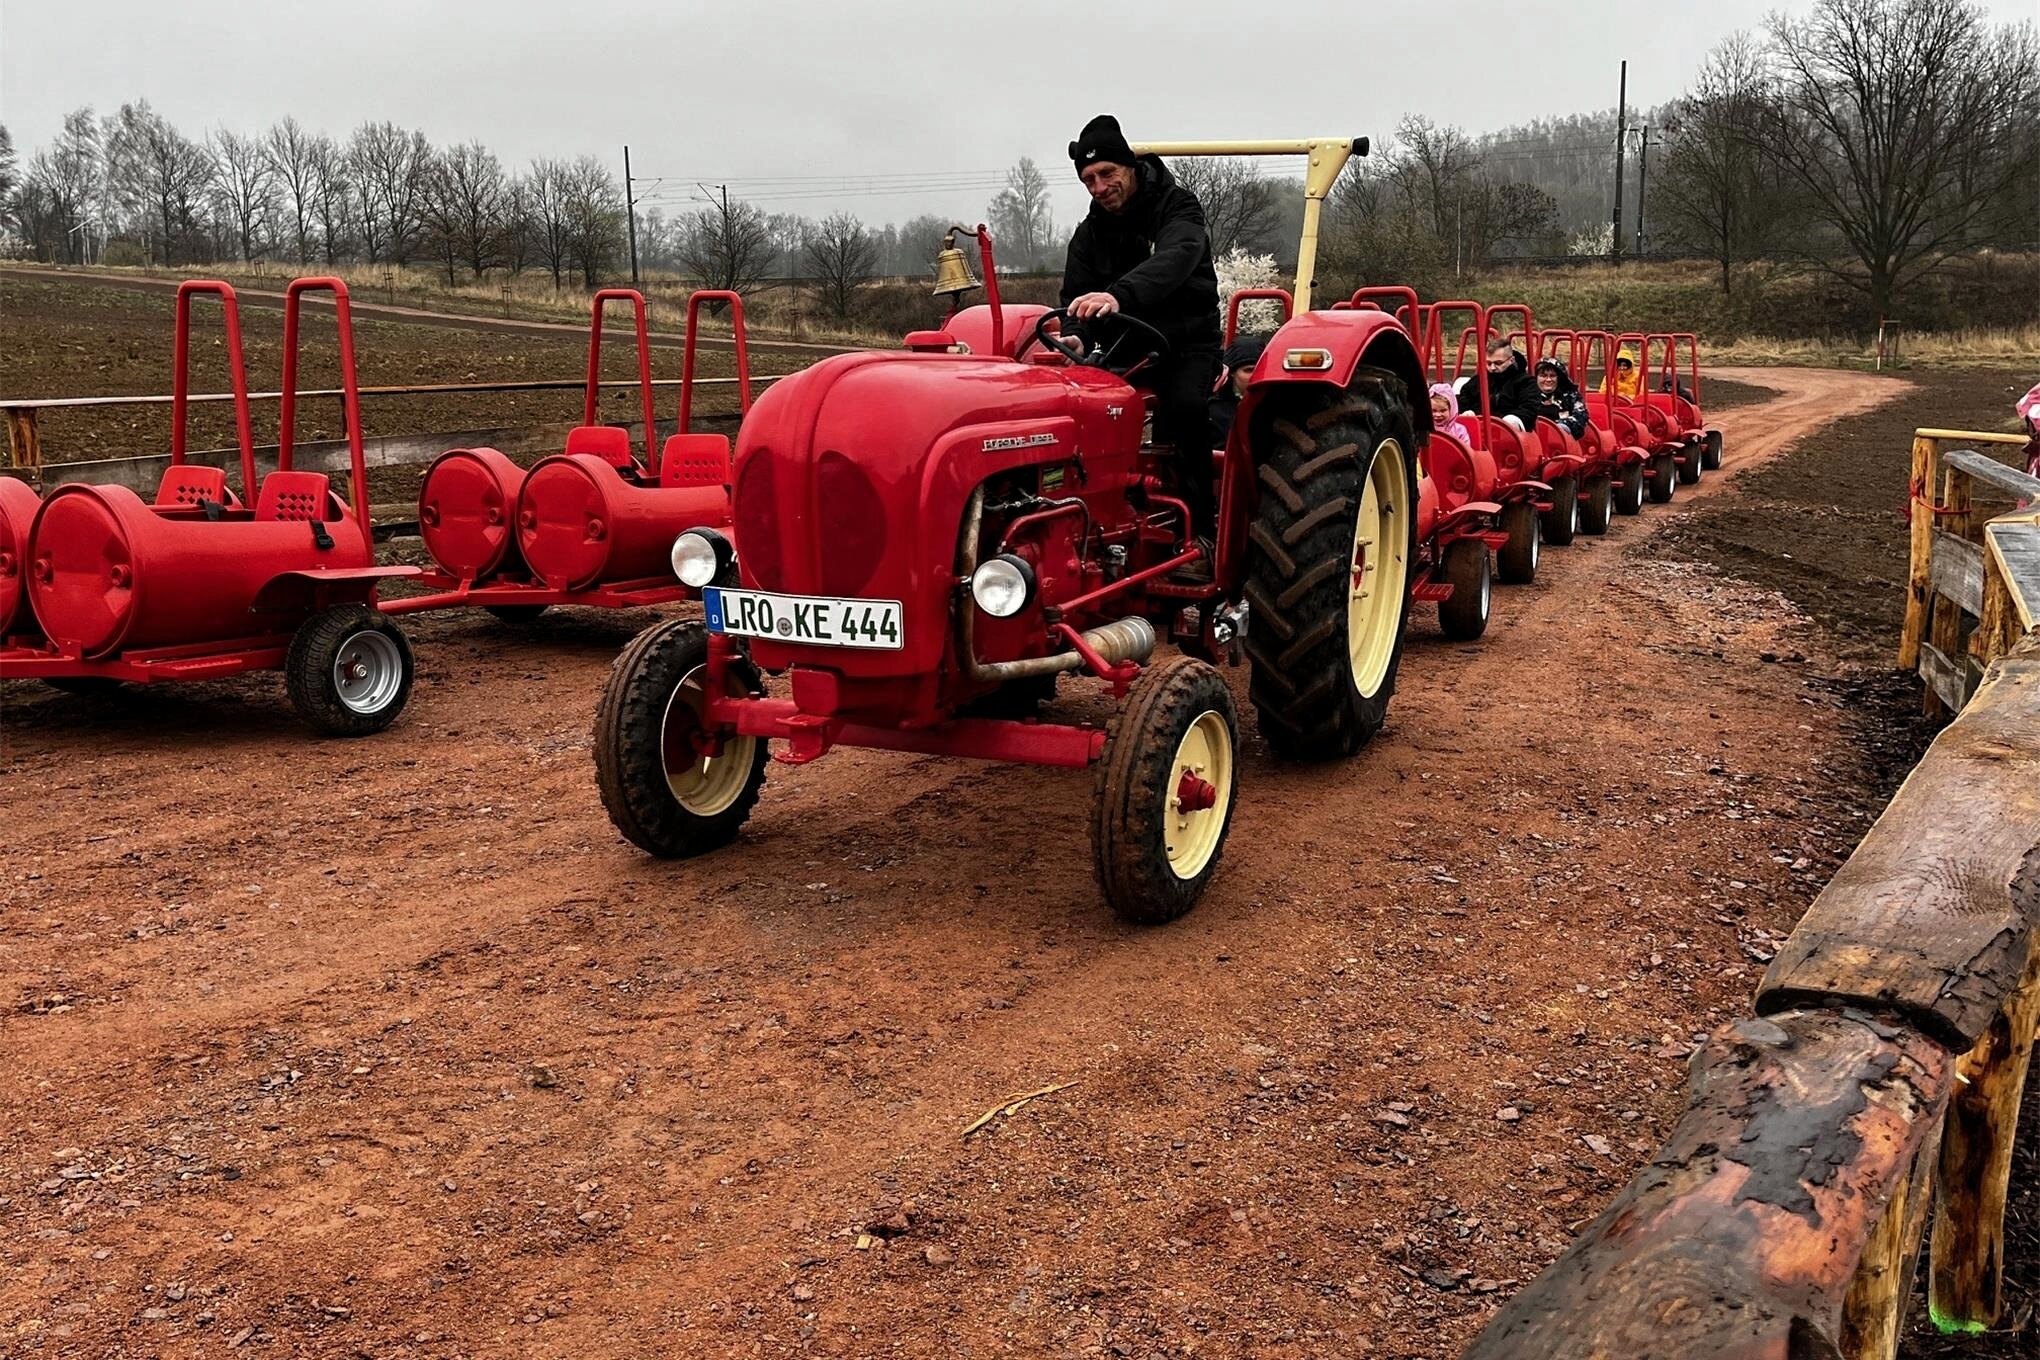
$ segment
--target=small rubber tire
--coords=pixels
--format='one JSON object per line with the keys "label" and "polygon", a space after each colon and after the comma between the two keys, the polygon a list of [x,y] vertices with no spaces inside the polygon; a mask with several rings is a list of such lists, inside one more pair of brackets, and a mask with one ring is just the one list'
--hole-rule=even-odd
{"label": "small rubber tire", "polygon": [[1504,507],[1501,519],[1501,528],[1508,536],[1508,540],[1496,555],[1497,577],[1505,584],[1527,584],[1534,581],[1541,557],[1541,519],[1532,501],[1525,499],[1512,502]]}
{"label": "small rubber tire", "polygon": [[1663,451],[1653,458],[1646,488],[1649,501],[1655,505],[1672,501],[1677,477],[1673,455],[1668,451]]}
{"label": "small rubber tire", "polygon": [[1683,449],[1683,461],[1678,464],[1677,476],[1680,483],[1686,485],[1692,485],[1700,482],[1703,475],[1703,451],[1699,443],[1686,444]]}
{"label": "small rubber tire", "polygon": [[1579,487],[1577,478],[1570,474],[1557,478],[1551,485],[1551,510],[1543,513],[1542,537],[1545,543],[1555,546],[1569,546],[1578,533],[1580,518]]}
{"label": "small rubber tire", "polygon": [[1585,486],[1585,498],[1581,506],[1579,532],[1591,536],[1603,535],[1608,531],[1613,511],[1613,485],[1609,476],[1601,474],[1588,479]]}
{"label": "small rubber tire", "polygon": [[[690,858],[734,842],[757,802],[765,779],[769,743],[762,737],[727,737],[723,753],[689,768],[696,779],[710,779],[709,760],[735,762],[714,774],[701,807],[688,808],[667,767],[668,724],[686,718],[682,689],[707,666],[709,636],[701,621],[676,619],[641,632],[617,657],[598,703],[593,738],[599,796],[614,826],[634,845],[657,858]],[[757,669],[740,653],[732,658],[728,674],[731,691],[755,692],[762,683]]]}
{"label": "small rubber tire", "polygon": [[1632,516],[1640,513],[1644,500],[1644,464],[1640,461],[1624,465],[1614,488],[1614,509],[1619,515]]}
{"label": "small rubber tire", "polygon": [[[1152,926],[1177,919],[1193,908],[1217,868],[1237,798],[1238,724],[1234,700],[1220,672],[1210,664],[1182,655],[1145,668],[1132,684],[1125,705],[1110,724],[1106,746],[1094,777],[1091,836],[1095,873],[1103,897],[1119,919]],[[1213,768],[1216,805],[1185,813],[1177,802],[1184,770],[1180,763],[1186,751],[1200,752]],[[1190,838],[1179,842],[1172,860],[1171,834]]]}
{"label": "small rubber tire", "polygon": [[532,623],[546,613],[549,606],[541,604],[524,604],[522,605],[495,605],[485,606],[486,612],[504,623],[516,625],[522,625]]}
{"label": "small rubber tire", "polygon": [[1484,635],[1491,613],[1493,576],[1493,555],[1485,541],[1475,538],[1453,540],[1446,548],[1439,575],[1451,588],[1451,595],[1439,604],[1439,623],[1445,637],[1456,642],[1474,641]]}
{"label": "small rubber tire", "polygon": [[71,696],[89,700],[101,700],[112,696],[123,688],[124,682],[112,677],[87,675],[44,677],[44,683],[51,688]]}
{"label": "small rubber tire", "polygon": [[[360,737],[385,730],[405,708],[415,675],[415,663],[408,639],[392,619],[365,603],[348,603],[323,609],[300,625],[289,644],[284,665],[287,692],[295,710],[316,731],[325,736]],[[350,684],[360,689],[350,694]]]}
{"label": "small rubber tire", "polygon": [[1720,430],[1709,429],[1705,433],[1702,463],[1706,470],[1718,470],[1722,465],[1723,443]]}

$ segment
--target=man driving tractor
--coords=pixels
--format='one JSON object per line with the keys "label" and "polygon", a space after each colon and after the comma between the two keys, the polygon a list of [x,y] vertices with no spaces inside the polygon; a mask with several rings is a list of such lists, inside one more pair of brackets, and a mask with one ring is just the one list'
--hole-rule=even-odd
{"label": "man driving tractor", "polygon": [[1191,532],[1209,541],[1216,532],[1216,489],[1211,467],[1213,433],[1206,407],[1219,371],[1222,337],[1213,254],[1202,206],[1156,155],[1135,156],[1113,115],[1098,115],[1069,146],[1069,154],[1093,204],[1070,240],[1060,301],[1076,319],[1104,319],[1123,312],[1151,325],[1167,339],[1171,350],[1129,377],[1155,394],[1155,439],[1174,448],[1180,492],[1192,515]]}

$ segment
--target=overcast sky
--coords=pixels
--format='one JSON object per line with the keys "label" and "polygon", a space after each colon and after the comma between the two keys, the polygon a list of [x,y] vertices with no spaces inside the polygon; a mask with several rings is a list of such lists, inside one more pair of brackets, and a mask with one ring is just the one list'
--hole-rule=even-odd
{"label": "overcast sky", "polygon": [[[625,142],[647,206],[685,209],[695,181],[718,182],[772,210],[819,214],[847,207],[874,225],[927,210],[978,219],[1002,172],[1021,156],[1034,156],[1057,186],[1058,222],[1069,224],[1083,204],[1064,149],[1091,112],[1117,113],[1132,140],[1388,134],[1407,111],[1481,131],[1551,115],[1613,107],[1620,59],[1628,59],[1630,103],[1649,107],[1680,94],[1704,53],[1732,30],[1758,25],[1775,0],[1711,0],[1704,4],[1441,0],[1178,0],[1174,3],[919,4],[852,0],[565,0],[496,0],[483,4],[356,0],[351,5],[200,0],[0,0],[0,115],[24,157],[51,138],[66,111],[86,103],[103,113],[143,96],[190,136],[222,126],[256,132],[284,114],[340,137],[362,120],[387,119],[421,129],[437,144],[479,138],[515,169],[535,157],[594,153],[620,167]],[[1986,0],[1997,21],[2032,18],[2036,0]]]}

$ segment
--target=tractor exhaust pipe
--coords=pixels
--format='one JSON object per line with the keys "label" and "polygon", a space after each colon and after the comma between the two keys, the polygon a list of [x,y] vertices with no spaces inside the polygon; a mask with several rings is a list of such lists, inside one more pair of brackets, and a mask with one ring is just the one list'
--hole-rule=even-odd
{"label": "tractor exhaust pipe", "polygon": [[[1145,618],[1132,616],[1085,631],[1081,636],[1084,642],[1108,664],[1116,665],[1128,662],[1145,663],[1152,654],[1158,641],[1154,626]],[[1086,663],[1080,651],[1073,649],[1053,655],[1005,662],[972,664],[972,679],[992,683],[1083,669]]]}

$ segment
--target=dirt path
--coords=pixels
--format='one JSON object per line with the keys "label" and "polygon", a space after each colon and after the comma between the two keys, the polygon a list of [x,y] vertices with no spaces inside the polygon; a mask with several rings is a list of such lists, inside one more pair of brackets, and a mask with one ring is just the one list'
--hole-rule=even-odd
{"label": "dirt path", "polygon": [[[552,322],[437,311],[367,300],[373,289],[365,289],[350,298],[353,312],[361,316],[462,329],[564,335],[586,338],[588,322]],[[81,269],[7,265],[9,274],[99,287],[174,293],[181,280],[124,274],[97,273]],[[747,348],[759,351],[794,351],[822,355],[844,352],[844,347],[806,342],[775,340],[753,336],[747,338]],[[285,295],[283,291],[236,286],[237,300],[251,306],[281,310]],[[654,330],[649,333],[654,348],[679,348],[684,338],[680,333]],[[727,349],[735,347],[733,337],[702,333],[700,345]],[[307,295],[307,304],[331,307],[330,294]],[[628,335],[628,326],[616,324],[614,319],[604,330]]]}
{"label": "dirt path", "polygon": [[[1769,949],[1869,822],[1839,699],[1790,658],[1781,600],[1631,551],[1678,501],[1548,557],[1535,586],[1504,591],[1481,645],[1447,645],[1423,611],[1384,738],[1354,763],[1306,769],[1272,763],[1249,722],[1240,807],[1219,880],[1193,915],[1165,930],[1122,930],[1098,904],[1087,868],[1088,776],[858,752],[774,774],[744,842],[702,862],[662,866],[620,845],[596,804],[587,746],[591,698],[616,647],[648,618],[583,615],[541,622],[523,644],[486,619],[420,622],[421,685],[400,728],[363,744],[304,745],[273,682],[138,694],[112,715],[22,686],[0,687],[0,801],[12,812],[0,899],[0,1354],[212,1355],[237,1338],[279,1355],[1451,1355],[1653,1149],[1678,1106],[1691,1033],[1744,1006]],[[1781,394],[1722,416],[1731,469],[1901,388],[1887,379],[1799,370],[1741,374]],[[1011,1094],[1076,1081],[965,1139],[964,1125]]]}

